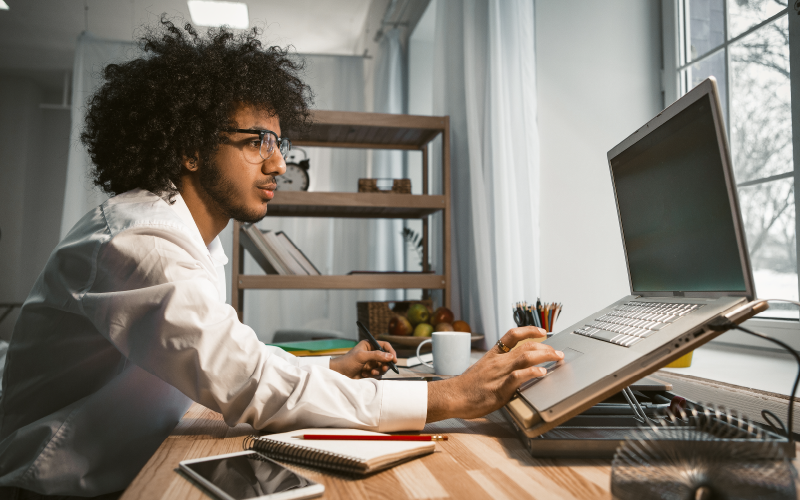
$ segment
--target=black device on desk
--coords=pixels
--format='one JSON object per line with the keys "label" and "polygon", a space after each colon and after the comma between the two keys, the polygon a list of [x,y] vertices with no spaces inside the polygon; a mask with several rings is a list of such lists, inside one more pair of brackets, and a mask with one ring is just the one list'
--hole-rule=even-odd
{"label": "black device on desk", "polygon": [[246,451],[235,453],[183,461],[179,465],[182,471],[223,500],[289,500],[313,498],[324,494],[324,486],[299,475],[286,467],[256,452]]}
{"label": "black device on desk", "polygon": [[544,342],[565,353],[565,360],[521,389],[518,397],[505,407],[515,424],[529,438],[541,435],[724,332],[713,323],[723,317],[737,324],[768,307],[764,302],[753,303],[754,284],[715,79],[708,78],[607,153],[628,273],[631,294],[554,335]]}

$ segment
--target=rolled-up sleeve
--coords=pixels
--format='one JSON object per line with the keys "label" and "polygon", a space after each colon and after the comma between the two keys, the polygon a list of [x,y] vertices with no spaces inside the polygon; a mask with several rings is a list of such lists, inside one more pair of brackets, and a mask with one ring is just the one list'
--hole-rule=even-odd
{"label": "rolled-up sleeve", "polygon": [[383,388],[383,400],[381,409],[380,426],[379,432],[390,432],[406,430],[421,430],[425,425],[427,417],[427,383],[414,381],[385,381],[381,384]]}
{"label": "rolled-up sleeve", "polygon": [[346,427],[384,431],[417,430],[424,426],[427,409],[427,386],[425,382],[394,382],[369,379],[353,380],[329,369],[329,358],[297,358],[277,348],[267,346],[259,341],[252,329],[240,322],[234,309],[220,300],[214,281],[216,275],[199,250],[180,232],[148,228],[128,230],[111,239],[98,253],[95,279],[79,299],[85,314],[108,340],[132,362],[177,388],[193,400],[221,413],[228,424],[249,423],[258,429],[278,431],[304,427]]}

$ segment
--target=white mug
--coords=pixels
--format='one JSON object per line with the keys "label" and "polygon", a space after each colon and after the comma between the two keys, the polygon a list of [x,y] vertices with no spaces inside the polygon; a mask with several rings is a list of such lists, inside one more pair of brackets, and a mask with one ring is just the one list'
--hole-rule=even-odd
{"label": "white mug", "polygon": [[[439,375],[460,375],[469,367],[471,346],[471,333],[447,331],[445,332],[432,332],[432,338],[424,341],[419,344],[417,350],[417,356],[423,364],[434,369],[435,373]],[[420,357],[420,348],[428,342],[432,342],[433,346],[433,364],[423,361]]]}

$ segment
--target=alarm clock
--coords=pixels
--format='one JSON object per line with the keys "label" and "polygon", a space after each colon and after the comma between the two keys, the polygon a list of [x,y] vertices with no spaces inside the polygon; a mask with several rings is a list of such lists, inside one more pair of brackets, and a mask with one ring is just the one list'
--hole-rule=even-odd
{"label": "alarm clock", "polygon": [[[282,175],[276,177],[277,190],[290,191],[307,191],[309,186],[309,177],[308,173],[309,165],[309,160],[304,150],[298,148],[294,148],[286,159],[286,172]],[[303,153],[304,159],[298,161],[295,155],[295,150]]]}

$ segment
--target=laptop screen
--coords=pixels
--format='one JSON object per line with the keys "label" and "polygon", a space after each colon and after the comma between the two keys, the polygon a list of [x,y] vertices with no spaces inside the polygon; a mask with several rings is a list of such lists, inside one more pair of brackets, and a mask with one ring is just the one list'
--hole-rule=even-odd
{"label": "laptop screen", "polygon": [[610,160],[633,292],[694,292],[747,291],[731,207],[709,95],[705,95]]}

